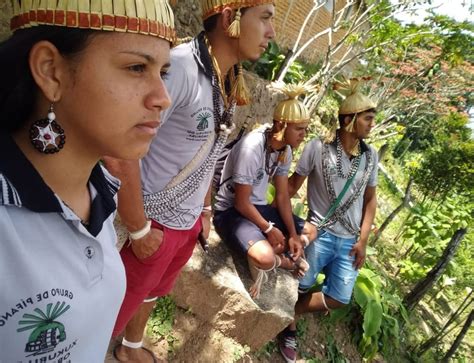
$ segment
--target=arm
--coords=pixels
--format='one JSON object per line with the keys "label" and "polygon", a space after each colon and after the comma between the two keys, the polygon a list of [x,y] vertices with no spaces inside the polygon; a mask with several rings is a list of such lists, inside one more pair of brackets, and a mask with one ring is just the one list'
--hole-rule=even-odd
{"label": "arm", "polygon": [[288,180],[288,189],[289,197],[291,198],[295,195],[302,185],[306,178],[306,176],[299,175],[297,172],[294,172],[290,178]]}
{"label": "arm", "polygon": [[354,267],[359,270],[363,265],[365,261],[366,249],[368,238],[373,221],[375,216],[376,208],[376,186],[367,186],[364,196],[364,201],[363,206],[362,217],[361,230],[359,239],[354,245],[350,253],[351,256],[355,255]]}
{"label": "arm", "polygon": [[[266,231],[269,227],[269,222],[264,218],[250,201],[250,196],[252,192],[252,186],[250,185],[235,183],[234,185],[235,193],[234,206],[237,211],[243,216],[249,220],[257,226],[261,231]],[[281,231],[277,228],[273,227],[270,232],[266,234],[268,240],[270,244],[274,247],[279,247],[278,245],[284,245],[284,237]]]}
{"label": "arm", "polygon": [[[127,230],[133,232],[141,229],[147,224],[147,219],[144,211],[139,164],[139,160],[121,160],[109,157],[103,157],[104,164],[111,174],[121,180],[121,186],[118,193],[118,212],[124,225],[126,226]],[[132,245],[132,249],[137,258],[141,259],[151,256],[158,248],[162,241],[162,231],[157,229],[152,228],[148,234],[141,238],[133,241]]]}
{"label": "arm", "polygon": [[210,230],[210,219],[212,215],[212,208],[211,210],[207,209],[207,208],[211,207],[211,203],[212,183],[212,179],[208,189],[208,190],[204,199],[204,203],[203,204],[204,208],[201,213],[201,218],[203,235],[206,240],[209,236]]}
{"label": "arm", "polygon": [[283,221],[287,229],[289,234],[288,239],[289,248],[292,255],[294,259],[298,259],[302,254],[302,249],[301,240],[296,231],[293,216],[289,193],[289,186],[288,177],[285,175],[274,176],[274,181],[276,192],[276,203],[279,214]]}

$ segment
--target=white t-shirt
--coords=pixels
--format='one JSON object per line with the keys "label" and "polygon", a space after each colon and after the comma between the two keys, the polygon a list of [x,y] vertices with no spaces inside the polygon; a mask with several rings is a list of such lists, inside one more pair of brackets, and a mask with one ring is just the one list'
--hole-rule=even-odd
{"label": "white t-shirt", "polygon": [[[211,75],[206,72],[197,42],[193,41],[178,46],[171,51],[171,66],[165,80],[172,102],[172,106],[161,114],[162,125],[152,143],[148,153],[141,162],[141,174],[143,191],[145,195],[154,193],[163,190],[173,177],[177,175],[193,158],[210,134],[215,135]],[[192,227],[202,211],[203,202],[212,178],[212,173],[209,174],[193,195],[177,208],[155,218],[160,223],[170,228],[181,230],[187,230]]]}
{"label": "white t-shirt", "polygon": [[89,224],[87,229],[75,214],[52,192],[29,162],[11,140],[3,134],[0,138],[0,238],[1,242],[0,267],[0,362],[103,362],[119,309],[125,293],[125,273],[116,245],[116,237],[113,221],[116,206],[115,197],[119,182],[107,173],[101,166],[96,166],[91,175],[89,186],[93,201]]}
{"label": "white t-shirt", "polygon": [[267,127],[260,127],[242,138],[234,147],[226,159],[214,208],[217,210],[224,211],[234,205],[235,192],[234,187],[235,183],[253,186],[250,198],[250,202],[255,205],[267,205],[266,194],[270,177],[266,169],[266,163],[270,166],[274,166],[274,176],[288,175],[292,158],[291,146],[287,146],[285,151],[286,159],[282,162],[278,163],[278,158],[279,152],[275,151],[271,153],[268,162],[266,161],[265,150],[265,136],[264,132]]}
{"label": "white t-shirt", "polygon": [[[316,224],[324,218],[331,205],[330,195],[327,190],[323,176],[322,157],[322,148],[323,142],[319,139],[312,139],[305,147],[296,168],[295,172],[300,175],[304,176],[308,176],[307,186],[309,211],[308,220],[313,223]],[[350,186],[339,205],[342,205],[350,196],[356,192],[356,186],[362,178],[367,161],[367,153],[371,152],[374,159],[374,166],[370,174],[367,186],[377,186],[377,154],[374,148],[361,142],[362,152],[363,152],[358,170]],[[333,183],[336,196],[337,197],[344,187],[347,179],[342,178],[337,175],[336,163],[337,163],[335,143],[329,145],[329,165],[331,182]],[[364,193],[363,191],[360,196],[354,202],[347,212],[346,216],[352,228],[359,231],[361,223]],[[336,222],[335,224],[324,228],[334,235],[344,238],[349,238],[354,237],[342,226],[340,222]],[[342,155],[342,167],[343,173],[347,175],[351,167],[351,162],[348,156],[343,152]]]}

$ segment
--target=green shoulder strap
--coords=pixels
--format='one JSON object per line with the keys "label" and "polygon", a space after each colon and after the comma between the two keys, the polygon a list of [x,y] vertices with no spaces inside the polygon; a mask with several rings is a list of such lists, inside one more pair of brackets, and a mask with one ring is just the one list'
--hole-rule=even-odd
{"label": "green shoulder strap", "polygon": [[360,161],[357,169],[354,173],[346,182],[343,188],[336,199],[331,206],[323,219],[318,225],[323,225],[333,214],[339,205],[342,199],[346,193],[353,181],[360,167]]}

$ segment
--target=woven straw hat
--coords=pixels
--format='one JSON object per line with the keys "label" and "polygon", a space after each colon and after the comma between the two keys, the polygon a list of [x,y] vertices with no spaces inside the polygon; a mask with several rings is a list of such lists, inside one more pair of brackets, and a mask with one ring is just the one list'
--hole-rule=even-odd
{"label": "woven straw hat", "polygon": [[348,81],[336,84],[335,89],[340,93],[346,96],[346,97],[342,102],[339,109],[339,115],[347,115],[359,113],[371,109],[375,109],[378,105],[371,99],[365,95],[361,92],[360,88],[361,82],[368,79],[357,79],[355,78]]}
{"label": "woven straw hat", "polygon": [[274,120],[286,123],[297,123],[310,121],[310,115],[308,110],[304,104],[297,98],[300,96],[312,90],[301,83],[299,84],[281,84],[283,85],[273,84],[272,88],[282,92],[289,98],[280,102],[275,109],[273,117]]}
{"label": "woven straw hat", "polygon": [[225,7],[229,7],[232,9],[239,9],[241,8],[258,6],[268,4],[273,4],[275,0],[201,0],[202,15],[202,19],[204,20],[214,15],[222,12]]}
{"label": "woven straw hat", "polygon": [[11,20],[11,30],[14,31],[18,29],[41,25],[63,26],[67,27],[146,34],[156,36],[167,40],[173,43],[176,37],[173,11],[166,0],[11,0],[13,9],[13,16]]}

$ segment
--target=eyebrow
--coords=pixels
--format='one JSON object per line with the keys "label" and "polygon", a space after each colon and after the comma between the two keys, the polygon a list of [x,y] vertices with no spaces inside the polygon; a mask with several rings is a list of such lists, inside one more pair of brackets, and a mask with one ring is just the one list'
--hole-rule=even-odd
{"label": "eyebrow", "polygon": [[[143,58],[147,61],[152,64],[155,64],[156,62],[156,61],[151,55],[137,51],[122,51],[118,53],[127,54],[129,54],[138,56]],[[161,68],[163,69],[167,69],[171,67],[171,64],[168,60],[168,62],[164,64]]]}
{"label": "eyebrow", "polygon": [[149,62],[152,63],[156,63],[156,61],[151,55],[137,51],[122,51],[118,53],[127,54],[129,54],[138,56],[143,58]]}

